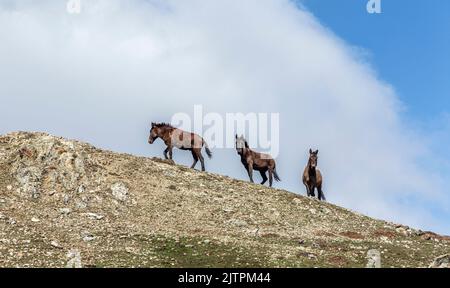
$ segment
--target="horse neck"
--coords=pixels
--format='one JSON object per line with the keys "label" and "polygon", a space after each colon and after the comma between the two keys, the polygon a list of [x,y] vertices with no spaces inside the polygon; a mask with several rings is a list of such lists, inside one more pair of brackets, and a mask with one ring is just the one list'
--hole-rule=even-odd
{"label": "horse neck", "polygon": [[311,175],[315,175],[316,173],[316,168],[311,166],[311,162],[309,159],[308,164],[308,173]]}
{"label": "horse neck", "polygon": [[163,139],[167,138],[168,135],[169,137],[170,132],[174,130],[175,128],[167,126],[163,127],[162,126],[160,132],[158,136]]}
{"label": "horse neck", "polygon": [[251,150],[248,148],[243,148],[242,153],[240,156],[241,156],[241,159],[245,159],[247,158],[250,153],[251,155]]}

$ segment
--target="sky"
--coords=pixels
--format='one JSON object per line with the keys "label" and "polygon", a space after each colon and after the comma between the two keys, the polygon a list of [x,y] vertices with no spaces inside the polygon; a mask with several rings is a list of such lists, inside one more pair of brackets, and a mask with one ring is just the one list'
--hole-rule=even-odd
{"label": "sky", "polygon": [[388,0],[382,1],[382,13],[369,15],[364,12],[366,0],[331,1],[317,0],[305,0],[297,2],[312,12],[324,26],[329,28],[340,37],[350,44],[365,49],[371,64],[376,70],[380,78],[388,82],[395,87],[397,96],[405,103],[406,115],[413,121],[431,122],[440,121],[439,117],[446,115],[450,106],[450,86],[447,79],[450,74],[450,30],[446,27],[450,27],[450,1],[440,0],[421,1],[417,0],[407,1],[398,1]]}
{"label": "sky", "polygon": [[[194,105],[201,104],[205,113],[278,113],[280,117],[280,154],[276,157],[278,173],[282,180],[274,186],[305,195],[300,176],[306,162],[309,148],[319,149],[319,166],[324,176],[324,191],[329,202],[375,217],[450,235],[450,197],[447,187],[450,169],[448,80],[450,59],[448,54],[450,10],[447,1],[408,1],[408,6],[395,1],[382,0],[382,15],[367,14],[365,0],[334,1],[316,0],[291,1],[287,0],[210,1],[192,0],[82,0],[81,14],[70,14],[66,9],[66,1],[41,1],[20,0],[0,2],[0,95],[3,109],[0,115],[0,134],[20,130],[45,132],[91,143],[101,148],[150,157],[162,157],[163,143],[147,144],[150,121],[169,121],[175,113],[193,114]],[[206,160],[206,170],[246,180],[247,176],[234,149],[213,149],[214,157]],[[191,165],[190,153],[174,151],[175,162]]]}

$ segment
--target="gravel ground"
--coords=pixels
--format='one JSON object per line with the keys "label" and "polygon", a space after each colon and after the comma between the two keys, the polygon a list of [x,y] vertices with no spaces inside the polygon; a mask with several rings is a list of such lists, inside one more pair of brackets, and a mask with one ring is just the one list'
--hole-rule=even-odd
{"label": "gravel ground", "polygon": [[[269,188],[210,173],[201,172],[176,165],[170,161],[146,158],[100,150],[88,144],[39,133],[18,132],[0,136],[0,267],[356,267],[377,266],[381,260],[381,267],[428,267],[437,259],[433,266],[448,266],[450,238],[432,233],[416,230],[405,226],[373,219],[336,206],[281,190]],[[368,251],[374,249],[380,256],[369,256]]]}

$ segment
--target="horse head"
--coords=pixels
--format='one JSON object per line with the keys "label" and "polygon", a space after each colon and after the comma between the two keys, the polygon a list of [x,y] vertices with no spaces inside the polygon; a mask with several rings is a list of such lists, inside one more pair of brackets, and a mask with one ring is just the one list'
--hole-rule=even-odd
{"label": "horse head", "polygon": [[249,148],[249,146],[243,135],[239,136],[236,133],[236,144],[235,142],[236,149],[238,154],[241,155],[245,152],[246,151],[244,150]]}
{"label": "horse head", "polygon": [[317,166],[318,158],[318,154],[319,150],[313,151],[311,148],[309,152],[310,154],[308,163],[310,168],[316,168]]}
{"label": "horse head", "polygon": [[160,133],[160,129],[156,123],[152,123],[149,135],[148,142],[149,144],[153,144],[154,141],[158,138]]}

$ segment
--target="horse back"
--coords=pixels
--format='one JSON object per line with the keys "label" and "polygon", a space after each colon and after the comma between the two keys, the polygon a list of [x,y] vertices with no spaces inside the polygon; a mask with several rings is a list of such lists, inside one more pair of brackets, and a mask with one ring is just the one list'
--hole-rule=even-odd
{"label": "horse back", "polygon": [[196,148],[201,149],[203,145],[203,138],[196,134],[191,132],[188,132],[177,128],[172,131],[172,132],[170,136],[172,146],[185,150],[195,149]]}
{"label": "horse back", "polygon": [[254,169],[258,169],[258,170],[262,169],[266,169],[270,168],[274,169],[275,167],[275,161],[270,155],[250,150],[250,154],[253,162]]}

